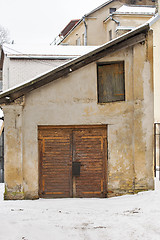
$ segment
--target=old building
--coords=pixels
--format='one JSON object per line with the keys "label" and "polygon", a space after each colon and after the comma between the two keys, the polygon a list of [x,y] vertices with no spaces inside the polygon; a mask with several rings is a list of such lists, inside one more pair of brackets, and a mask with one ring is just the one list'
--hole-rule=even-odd
{"label": "old building", "polygon": [[105,24],[106,34],[106,41],[109,41],[127,32],[132,30],[136,27],[141,25],[145,23],[149,20],[154,16],[155,16],[156,9],[155,6],[147,6],[127,5],[123,5],[115,11],[108,16],[107,17],[103,22],[104,26]]}
{"label": "old building", "polygon": [[[94,49],[94,47],[88,46],[79,47],[77,46],[51,46],[41,45],[35,44],[37,45],[17,44],[4,44],[2,49],[0,63],[2,71],[3,85],[3,91],[21,83],[25,82],[38,75],[48,71],[61,65]],[[2,83],[0,86],[1,87]]]}
{"label": "old building", "polygon": [[148,23],[79,57],[48,72],[19,85],[6,90],[0,94],[0,104],[4,111],[5,127],[5,199],[33,199],[41,197],[108,197],[152,189],[154,188],[153,173],[153,48],[152,32]]}
{"label": "old building", "polygon": [[65,31],[65,35],[60,33],[61,38],[57,37],[57,44],[74,45],[101,45],[122,34],[127,31],[132,29],[135,27],[139,26],[144,23],[152,17],[155,13],[156,9],[155,2],[151,0],[145,1],[134,1],[118,0],[120,1],[115,0],[111,0],[106,2],[90,12],[86,14],[70,29],[66,28],[69,31]]}

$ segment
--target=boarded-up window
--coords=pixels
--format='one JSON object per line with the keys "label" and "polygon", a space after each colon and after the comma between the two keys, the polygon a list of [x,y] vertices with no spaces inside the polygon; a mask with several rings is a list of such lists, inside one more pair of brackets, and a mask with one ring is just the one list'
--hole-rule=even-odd
{"label": "boarded-up window", "polygon": [[125,88],[124,69],[124,62],[113,62],[115,63],[100,64],[99,63],[97,67],[98,81],[98,102],[100,103],[104,103],[118,101],[124,101],[125,99]]}

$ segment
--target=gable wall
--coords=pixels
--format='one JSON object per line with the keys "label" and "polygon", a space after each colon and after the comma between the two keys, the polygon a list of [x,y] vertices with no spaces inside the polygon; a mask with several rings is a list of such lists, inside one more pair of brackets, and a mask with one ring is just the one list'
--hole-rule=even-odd
{"label": "gable wall", "polygon": [[[10,130],[12,128],[22,129],[22,136],[21,134],[22,144],[21,153],[22,159],[12,159],[8,162],[7,158],[12,158],[9,152],[9,145],[5,152],[6,190],[6,198],[13,198],[12,193],[13,189],[17,189],[15,184],[20,185],[21,190],[23,189],[25,198],[38,198],[38,126],[43,125],[85,125],[108,124],[108,154],[107,171],[108,177],[107,181],[108,187],[108,196],[112,196],[144,190],[153,189],[153,163],[152,159],[153,115],[153,95],[152,72],[152,52],[148,44],[151,40],[143,44],[138,44],[131,48],[117,52],[100,60],[99,62],[125,61],[125,79],[126,101],[102,104],[97,104],[97,72],[96,63],[93,63],[78,70],[63,78],[57,80],[49,84],[27,94],[19,112],[13,113],[7,109],[14,108],[14,105],[9,105],[4,107],[4,112],[5,118],[11,118],[15,119],[21,117],[22,121],[21,126],[16,125],[6,121],[5,132],[5,142],[12,137],[12,141],[16,142],[17,135]],[[12,161],[16,165],[16,161],[21,162],[21,167],[17,167],[22,174],[24,180],[20,183],[15,177],[14,182],[11,174],[8,174]]]}
{"label": "gable wall", "polygon": [[83,21],[75,28],[75,30],[71,32],[69,36],[68,36],[63,40],[62,44],[73,45],[73,46],[76,45],[76,41],[79,37],[80,38],[81,44],[82,46],[83,44],[82,45],[83,41],[83,35],[85,31],[85,29]]}
{"label": "gable wall", "polygon": [[116,1],[114,2],[109,4],[104,8],[101,9],[90,16],[91,17],[96,17],[95,21],[94,19],[92,19],[88,18],[87,20],[88,28],[88,32],[87,30],[88,36],[88,45],[100,45],[105,43],[110,40],[107,37],[107,32],[110,30],[108,30],[103,22],[109,15],[110,14],[109,11],[110,8],[117,8],[117,9],[122,5],[120,2]]}
{"label": "gable wall", "polygon": [[[85,19],[87,26],[87,45],[100,45],[105,43],[106,42],[107,42],[106,34],[106,30],[105,25],[103,22],[109,15],[109,8],[116,7],[114,8],[118,8],[123,4],[115,0],[115,2],[111,3],[92,14],[85,18]],[[82,34],[84,34],[85,29],[83,21],[79,26],[77,26],[69,36],[63,40],[63,43],[66,43],[70,45],[76,45],[76,40],[79,36],[82,40]]]}

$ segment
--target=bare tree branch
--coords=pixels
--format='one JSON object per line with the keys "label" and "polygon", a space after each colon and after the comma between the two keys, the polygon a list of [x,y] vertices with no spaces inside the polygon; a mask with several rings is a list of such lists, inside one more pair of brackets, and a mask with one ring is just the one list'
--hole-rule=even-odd
{"label": "bare tree branch", "polygon": [[0,45],[3,45],[5,43],[9,43],[10,41],[9,35],[9,31],[7,29],[0,25]]}

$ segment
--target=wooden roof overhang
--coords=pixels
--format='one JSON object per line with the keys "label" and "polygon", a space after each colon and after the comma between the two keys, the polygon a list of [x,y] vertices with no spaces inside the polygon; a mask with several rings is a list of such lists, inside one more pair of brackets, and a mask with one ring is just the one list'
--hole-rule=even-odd
{"label": "wooden roof overhang", "polygon": [[45,85],[49,83],[62,77],[65,77],[78,69],[79,69],[108,55],[117,51],[134,45],[138,43],[143,42],[146,40],[146,35],[149,30],[149,24],[146,24],[117,38],[107,43],[88,53],[82,56],[70,61],[65,64],[58,67],[42,75],[31,80],[9,89],[5,91],[0,94],[0,104],[7,104],[12,102],[18,98],[23,96],[29,92]]}

